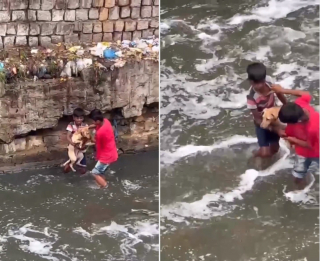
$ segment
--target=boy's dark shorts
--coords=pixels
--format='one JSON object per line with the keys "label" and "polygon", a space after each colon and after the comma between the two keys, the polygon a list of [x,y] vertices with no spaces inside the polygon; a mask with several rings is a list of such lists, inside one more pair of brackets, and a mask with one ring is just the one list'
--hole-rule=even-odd
{"label": "boy's dark shorts", "polygon": [[83,153],[84,157],[80,163],[81,164],[86,166],[87,165],[86,162],[87,164],[86,159],[86,155],[84,152],[84,155]]}
{"label": "boy's dark shorts", "polygon": [[279,135],[275,133],[268,130],[269,129],[264,129],[259,126],[255,125],[256,134],[258,141],[259,147],[267,147],[271,145],[271,144],[278,143],[280,139]]}

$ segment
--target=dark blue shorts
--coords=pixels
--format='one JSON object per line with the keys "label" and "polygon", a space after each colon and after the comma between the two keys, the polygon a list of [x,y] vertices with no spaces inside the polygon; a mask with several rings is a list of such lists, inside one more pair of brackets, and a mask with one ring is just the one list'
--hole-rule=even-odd
{"label": "dark blue shorts", "polygon": [[84,157],[80,163],[80,164],[84,165],[88,165],[86,163],[86,155],[84,152],[83,156],[84,154]]}
{"label": "dark blue shorts", "polygon": [[259,146],[262,147],[267,147],[271,145],[271,144],[278,143],[280,138],[279,135],[266,129],[264,129],[256,125],[255,126],[256,134],[258,141]]}

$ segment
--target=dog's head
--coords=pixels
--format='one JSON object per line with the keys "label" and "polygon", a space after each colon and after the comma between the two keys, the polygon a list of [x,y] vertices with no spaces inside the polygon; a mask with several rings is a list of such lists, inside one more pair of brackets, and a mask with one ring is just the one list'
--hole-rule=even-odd
{"label": "dog's head", "polygon": [[280,112],[280,107],[274,107],[270,108],[267,108],[263,110],[262,119],[262,123],[261,121],[260,127],[263,128],[267,129],[270,125],[271,124],[275,122],[278,118],[279,110]]}
{"label": "dog's head", "polygon": [[85,128],[80,128],[79,131],[80,135],[81,133],[82,138],[91,139],[91,137],[89,127],[83,127]]}

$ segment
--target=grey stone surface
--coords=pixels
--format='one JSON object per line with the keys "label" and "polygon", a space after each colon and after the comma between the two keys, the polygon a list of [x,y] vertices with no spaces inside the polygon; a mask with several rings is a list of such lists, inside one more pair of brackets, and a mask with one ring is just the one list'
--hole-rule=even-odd
{"label": "grey stone surface", "polygon": [[29,9],[40,9],[41,5],[41,0],[29,0]]}
{"label": "grey stone surface", "polygon": [[131,4],[129,4],[133,7],[140,7],[141,5],[142,0],[131,0]]}
{"label": "grey stone surface", "polygon": [[103,36],[103,41],[108,42],[112,41],[113,40],[113,36],[112,33],[104,33]]}
{"label": "grey stone surface", "polygon": [[123,32],[122,39],[123,40],[130,40],[131,42],[132,38],[132,32]]}
{"label": "grey stone surface", "polygon": [[131,10],[131,18],[135,19],[140,18],[140,7],[132,7]]}
{"label": "grey stone surface", "polygon": [[7,25],[5,24],[0,24],[0,36],[6,36],[7,30]]}
{"label": "grey stone surface", "polygon": [[55,44],[62,43],[64,39],[63,40],[63,36],[59,35],[52,35],[51,38],[52,43]]}
{"label": "grey stone surface", "polygon": [[142,6],[141,9],[141,17],[143,18],[147,18],[151,17],[152,13],[152,7],[150,6]]}
{"label": "grey stone surface", "polygon": [[52,10],[52,21],[56,22],[61,21],[65,20],[64,19],[65,10],[58,10],[54,9],[56,10]]}
{"label": "grey stone surface", "polygon": [[4,46],[7,47],[13,46],[15,42],[15,36],[5,36],[4,39]]}
{"label": "grey stone surface", "polygon": [[131,8],[128,6],[124,6],[126,7],[121,7],[120,17],[122,18],[126,18],[130,17],[131,13]]}
{"label": "grey stone surface", "polygon": [[37,19],[37,14],[36,10],[28,10],[27,15],[27,20],[30,21],[36,21]]}
{"label": "grey stone surface", "polygon": [[51,13],[50,11],[46,11],[38,10],[37,13],[37,20],[40,21],[51,21]]}
{"label": "grey stone surface", "polygon": [[126,21],[125,24],[125,31],[134,31],[136,30],[137,22],[135,21]]}
{"label": "grey stone surface", "polygon": [[106,21],[104,22],[103,23],[103,32],[113,32],[114,30],[114,23],[111,21]]}
{"label": "grey stone surface", "polygon": [[26,19],[26,11],[22,10],[18,10],[16,11],[12,11],[12,16],[11,20],[15,22],[16,21],[25,21]]}
{"label": "grey stone surface", "polygon": [[10,9],[13,10],[20,10],[27,9],[28,7],[28,0],[12,0],[14,1],[10,1]]}
{"label": "grey stone surface", "polygon": [[91,8],[92,4],[92,0],[80,0],[80,8]]}
{"label": "grey stone surface", "polygon": [[159,37],[159,29],[155,29],[157,30],[154,30],[154,35],[158,37]]}
{"label": "grey stone surface", "polygon": [[78,0],[68,0],[67,8],[70,9],[76,9],[80,7],[80,1]]}
{"label": "grey stone surface", "polygon": [[17,36],[16,39],[16,45],[19,46],[26,46],[27,44],[27,37],[25,36]]}
{"label": "grey stone surface", "polygon": [[137,30],[139,30],[148,29],[149,27],[149,21],[147,20],[141,20],[137,22]]}
{"label": "grey stone surface", "polygon": [[142,5],[145,6],[147,5],[148,6],[152,5],[152,0],[142,0]]}
{"label": "grey stone surface", "polygon": [[159,15],[159,6],[153,6],[152,9],[152,17],[158,17]]}
{"label": "grey stone surface", "polygon": [[7,11],[0,11],[0,23],[5,22],[9,22],[10,20],[10,13]]}
{"label": "grey stone surface", "polygon": [[31,23],[30,25],[30,29],[29,34],[32,35],[39,35],[40,33],[40,26],[39,24]]}
{"label": "grey stone surface", "polygon": [[82,32],[83,22],[79,21],[78,21],[74,23],[74,26],[73,31],[76,32]]}
{"label": "grey stone surface", "polygon": [[142,33],[142,38],[147,38],[152,37],[153,33],[153,29],[145,29],[147,30],[143,30]]}
{"label": "grey stone surface", "polygon": [[99,19],[99,9],[95,8],[93,8],[89,10],[89,19],[95,20]]}
{"label": "grey stone surface", "polygon": [[102,23],[100,22],[95,22],[93,25],[93,32],[96,33],[101,33],[102,31]]}
{"label": "grey stone surface", "polygon": [[41,0],[41,10],[52,10],[54,6],[55,2],[55,0]]}
{"label": "grey stone surface", "polygon": [[64,41],[67,43],[76,43],[80,42],[79,39],[79,38],[78,34],[73,34],[69,35],[65,35],[64,37]]}
{"label": "grey stone surface", "polygon": [[92,34],[93,30],[93,24],[90,22],[84,22],[83,25],[83,33],[88,33]]}
{"label": "grey stone surface", "polygon": [[122,32],[114,32],[113,37],[113,41],[117,41],[120,40],[121,42],[122,38]]}
{"label": "grey stone surface", "polygon": [[100,21],[104,21],[108,19],[109,15],[109,9],[107,8],[100,8],[99,19]]}
{"label": "grey stone surface", "polygon": [[38,37],[29,36],[28,41],[29,46],[34,47],[34,46],[38,46],[39,42],[39,41]]}
{"label": "grey stone surface", "polygon": [[141,31],[134,31],[132,37],[133,40],[140,39],[141,39],[142,33]]}
{"label": "grey stone surface", "polygon": [[121,6],[126,6],[130,4],[130,0],[118,0],[118,5]]}
{"label": "grey stone surface", "polygon": [[153,4],[157,6],[159,6],[159,0],[154,0],[154,3]]}
{"label": "grey stone surface", "polygon": [[115,22],[115,27],[114,31],[120,32],[124,30],[124,21],[120,20],[119,20]]}
{"label": "grey stone surface", "polygon": [[1,36],[0,39],[0,48],[1,50],[4,46],[3,45],[3,41]]}
{"label": "grey stone surface", "polygon": [[41,35],[51,35],[49,36],[53,35],[56,24],[54,23],[42,23],[41,26]]}
{"label": "grey stone surface", "polygon": [[76,20],[79,21],[84,21],[88,20],[88,9],[77,9],[76,12]]}
{"label": "grey stone surface", "polygon": [[80,37],[80,42],[87,43],[91,43],[93,38],[93,35],[91,34],[81,34]]}
{"label": "grey stone surface", "polygon": [[55,3],[56,1],[55,5],[55,9],[64,9],[64,11],[67,7],[67,0],[56,0]]}
{"label": "grey stone surface", "polygon": [[150,26],[152,28],[158,28],[159,26],[159,20],[153,19],[152,21],[151,19]]}
{"label": "grey stone surface", "polygon": [[16,35],[16,25],[14,24],[8,24],[7,27],[7,34],[12,35]]}
{"label": "grey stone surface", "polygon": [[51,42],[51,38],[47,36],[40,36],[39,38],[40,42],[40,45],[45,47],[49,47],[53,44]]}
{"label": "grey stone surface", "polygon": [[105,0],[105,2],[104,6],[108,8],[111,8],[115,6],[115,0]]}
{"label": "grey stone surface", "polygon": [[93,0],[92,6],[95,7],[100,7],[104,6],[104,0]]}
{"label": "grey stone surface", "polygon": [[18,24],[17,29],[17,35],[21,36],[25,36],[29,34],[29,24]]}
{"label": "grey stone surface", "polygon": [[63,23],[59,23],[57,24],[56,33],[58,35],[68,35],[72,33],[73,31],[74,25],[70,23],[65,23],[61,22]]}
{"label": "grey stone surface", "polygon": [[120,8],[117,6],[114,7],[109,9],[109,20],[118,20],[119,18],[119,16]]}
{"label": "grey stone surface", "polygon": [[102,40],[103,34],[101,33],[96,33],[98,34],[93,34],[93,38],[92,41],[96,43],[103,41]]}
{"label": "grey stone surface", "polygon": [[67,10],[65,11],[65,15],[64,17],[65,21],[75,21],[76,17],[76,11],[74,10]]}

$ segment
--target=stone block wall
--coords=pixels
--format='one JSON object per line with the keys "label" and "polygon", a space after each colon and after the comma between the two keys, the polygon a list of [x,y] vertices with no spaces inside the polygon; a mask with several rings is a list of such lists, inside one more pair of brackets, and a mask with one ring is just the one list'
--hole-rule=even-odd
{"label": "stone block wall", "polygon": [[0,0],[0,47],[21,46],[49,46],[60,42],[75,43],[86,43],[106,41],[129,40],[133,40],[139,38],[147,38],[154,35],[159,36],[159,0]]}

